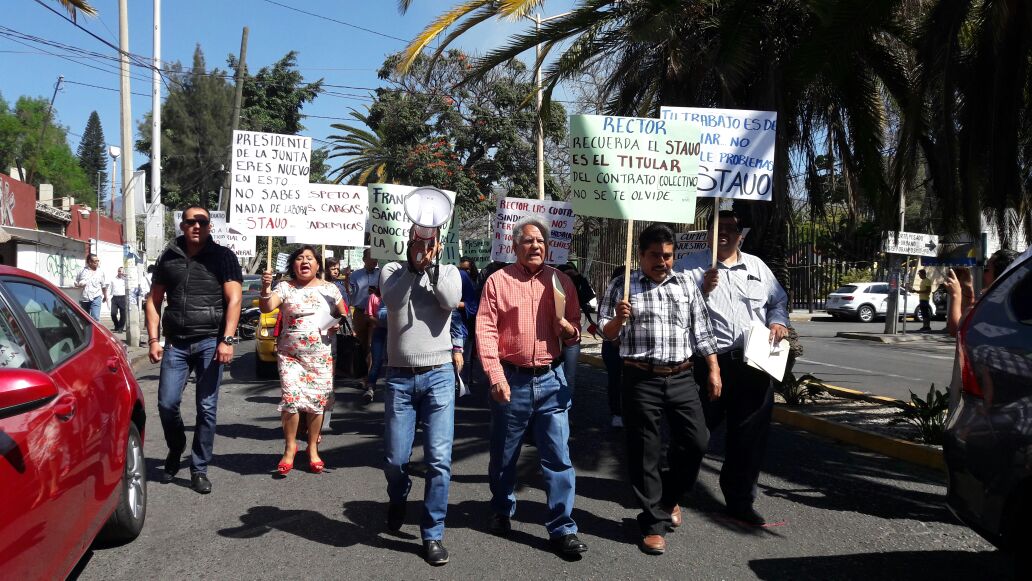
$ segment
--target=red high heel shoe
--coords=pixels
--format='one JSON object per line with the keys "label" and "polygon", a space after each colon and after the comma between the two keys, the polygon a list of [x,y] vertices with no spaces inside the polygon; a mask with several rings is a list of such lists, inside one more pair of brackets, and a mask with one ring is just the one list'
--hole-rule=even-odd
{"label": "red high heel shoe", "polygon": [[318,474],[323,472],[325,468],[325,464],[322,460],[318,461],[310,462],[310,468],[313,473]]}
{"label": "red high heel shoe", "polygon": [[286,475],[292,470],[293,466],[293,462],[289,462],[281,461],[277,466],[277,470],[280,475]]}

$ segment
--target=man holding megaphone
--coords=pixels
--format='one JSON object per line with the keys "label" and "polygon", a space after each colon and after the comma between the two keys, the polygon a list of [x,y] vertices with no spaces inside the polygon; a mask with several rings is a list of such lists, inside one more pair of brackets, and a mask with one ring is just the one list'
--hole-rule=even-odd
{"label": "man holding megaphone", "polygon": [[[388,363],[385,394],[385,470],[389,500],[387,523],[389,530],[398,531],[404,523],[411,480],[406,473],[417,423],[424,428],[424,457],[427,467],[422,515],[420,525],[425,560],[433,566],[448,563],[448,553],[443,544],[444,521],[447,510],[454,425],[455,383],[450,332],[451,314],[461,299],[461,278],[455,265],[438,265],[435,260],[440,252],[440,227],[450,216],[451,202],[446,198],[438,217],[428,207],[439,202],[434,189],[421,188],[411,193],[406,201],[406,213],[415,224],[410,230],[406,263],[393,262],[383,267],[379,287],[382,300],[387,310],[387,343]],[[409,199],[416,195],[430,196],[430,201],[420,210],[418,199],[410,209]]]}

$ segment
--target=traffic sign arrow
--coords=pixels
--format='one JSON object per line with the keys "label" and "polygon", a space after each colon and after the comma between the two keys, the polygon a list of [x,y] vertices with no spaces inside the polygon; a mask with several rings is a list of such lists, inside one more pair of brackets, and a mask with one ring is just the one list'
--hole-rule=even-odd
{"label": "traffic sign arrow", "polygon": [[929,251],[933,251],[935,250],[937,246],[934,240],[930,240],[925,246]]}

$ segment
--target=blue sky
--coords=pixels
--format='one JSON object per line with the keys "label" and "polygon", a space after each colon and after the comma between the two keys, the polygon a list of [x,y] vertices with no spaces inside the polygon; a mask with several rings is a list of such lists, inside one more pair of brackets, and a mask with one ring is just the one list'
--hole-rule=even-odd
{"label": "blue sky", "polygon": [[[401,50],[405,44],[438,14],[458,2],[451,0],[416,0],[407,14],[400,15],[395,0],[162,0],[162,60],[180,61],[189,67],[196,44],[201,46],[209,68],[225,68],[226,55],[239,53],[242,27],[249,26],[248,67],[252,72],[277,60],[290,50],[298,51],[298,65],[307,80],[324,79],[325,83],[353,87],[373,88],[381,85],[375,74],[387,54]],[[6,17],[0,29],[0,93],[11,105],[20,95],[51,97],[59,74],[66,80],[55,101],[56,122],[69,129],[69,145],[75,150],[90,113],[98,110],[107,141],[118,145],[120,132],[119,101],[118,88],[117,62],[93,58],[63,58],[43,52],[69,54],[63,50],[35,42],[10,38],[11,31],[113,56],[116,52],[33,0],[8,0]],[[455,45],[468,51],[481,52],[504,43],[504,39],[534,23],[491,20],[477,26]],[[129,0],[130,52],[150,59],[152,52],[153,3],[149,0]],[[369,104],[369,89],[329,88],[349,97],[322,95],[303,112],[315,116],[344,118],[350,109]],[[96,35],[118,45],[118,0],[93,0],[99,17],[79,17],[79,24]],[[151,109],[150,70],[132,67],[132,108],[134,136],[137,121]],[[337,121],[312,117],[304,121],[307,135],[323,140],[333,132],[329,125]],[[544,4],[544,17],[571,9],[575,0],[553,0]],[[65,14],[57,0],[42,0],[46,4]],[[326,17],[322,18],[299,13],[282,4]],[[135,166],[147,159],[136,153]],[[368,32],[339,22],[375,31]],[[529,64],[533,54],[523,56]]]}

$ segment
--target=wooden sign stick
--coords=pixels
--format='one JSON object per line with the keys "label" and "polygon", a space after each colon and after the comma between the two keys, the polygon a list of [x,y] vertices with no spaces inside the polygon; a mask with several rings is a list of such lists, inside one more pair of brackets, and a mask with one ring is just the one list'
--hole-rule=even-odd
{"label": "wooden sign stick", "polygon": [[321,251],[322,263],[321,267],[324,280],[326,277],[326,246],[324,243],[321,247]]}
{"label": "wooden sign stick", "polygon": [[632,253],[633,241],[633,220],[628,220],[627,231],[627,237],[625,259],[625,275],[623,296],[625,301],[629,300],[629,295],[630,277]]}
{"label": "wooden sign stick", "polygon": [[718,235],[719,229],[719,221],[720,203],[721,199],[719,196],[714,198],[713,229],[712,256],[711,268],[715,268],[717,261],[717,248],[719,244],[719,239]]}
{"label": "wooden sign stick", "polygon": [[267,240],[267,267],[265,271],[272,272],[272,237],[268,235]]}

